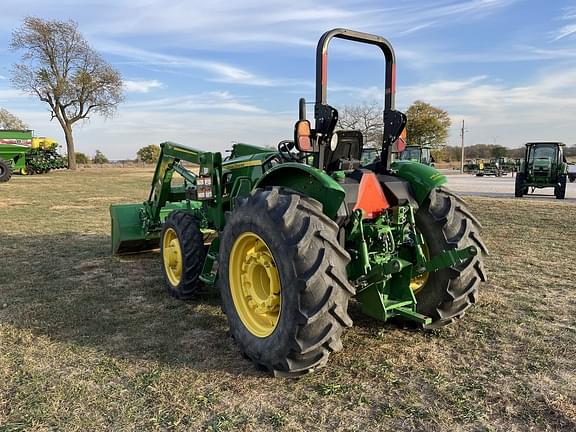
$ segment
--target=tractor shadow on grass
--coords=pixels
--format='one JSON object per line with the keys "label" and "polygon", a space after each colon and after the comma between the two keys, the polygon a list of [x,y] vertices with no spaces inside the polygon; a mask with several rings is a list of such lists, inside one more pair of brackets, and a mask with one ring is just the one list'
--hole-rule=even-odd
{"label": "tractor shadow on grass", "polygon": [[170,297],[165,290],[160,269],[160,259],[157,251],[114,258],[110,253],[110,238],[104,235],[65,233],[45,236],[14,236],[0,235],[0,255],[4,261],[0,269],[0,324],[10,324],[59,341],[97,348],[119,358],[152,360],[175,366],[184,366],[198,370],[221,370],[258,375],[250,363],[242,359],[239,352],[227,334],[227,321],[220,308],[219,296],[215,288],[203,287],[195,300],[184,302]]}

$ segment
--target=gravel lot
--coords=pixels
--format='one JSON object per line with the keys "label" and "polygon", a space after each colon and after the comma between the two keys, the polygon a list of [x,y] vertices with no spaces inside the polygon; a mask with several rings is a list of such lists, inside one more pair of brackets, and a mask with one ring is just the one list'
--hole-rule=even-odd
{"label": "gravel lot", "polygon": [[[464,195],[481,196],[501,198],[507,198],[514,197],[514,190],[515,178],[510,175],[502,177],[478,177],[473,175],[463,174],[456,174],[452,175],[448,175],[448,185],[451,189]],[[533,194],[530,193],[522,199],[555,199],[553,188],[545,188],[543,189],[536,189]],[[572,202],[576,202],[576,183],[567,183],[566,201]]]}

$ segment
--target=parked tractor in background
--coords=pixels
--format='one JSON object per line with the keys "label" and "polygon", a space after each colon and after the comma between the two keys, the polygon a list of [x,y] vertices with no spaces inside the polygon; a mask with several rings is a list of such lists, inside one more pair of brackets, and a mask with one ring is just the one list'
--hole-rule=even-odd
{"label": "parked tractor in background", "polygon": [[399,160],[406,160],[420,163],[426,165],[430,166],[434,166],[434,160],[431,154],[432,147],[427,146],[411,145],[407,145],[403,151],[399,153]]}
{"label": "parked tractor in background", "polygon": [[4,182],[9,181],[13,173],[23,174],[21,175],[41,174],[46,173],[53,169],[67,168],[67,161],[57,152],[58,143],[50,138],[42,137],[33,137],[33,130],[0,130],[0,182]]}
{"label": "parked tractor in background", "polygon": [[564,199],[566,194],[567,172],[567,164],[563,152],[564,143],[556,142],[539,142],[535,143],[526,143],[525,157],[521,164],[516,177],[515,188],[515,197],[521,197],[528,193],[530,188],[532,193],[537,189],[550,187],[554,187],[554,194],[557,199]]}
{"label": "parked tractor in background", "polygon": [[488,160],[488,162],[483,161],[479,165],[476,175],[480,177],[487,176],[492,176],[499,177],[503,175],[507,175],[508,172],[503,168],[503,158],[493,158]]}
{"label": "parked tractor in background", "polygon": [[[393,147],[406,124],[406,116],[395,109],[395,54],[388,41],[378,36],[338,28],[323,34],[317,46],[314,128],[307,119],[306,101],[300,98],[299,118],[294,127],[294,139],[281,141],[276,150],[237,143],[226,160],[219,152],[205,152],[170,142],[163,143],[148,200],[141,204],[111,205],[112,251],[116,254],[131,253],[160,247],[161,265],[168,292],[179,299],[192,297],[202,284],[218,286],[232,336],[243,354],[260,368],[284,376],[298,376],[325,365],[330,353],[342,349],[341,333],[353,324],[348,312],[348,302],[354,295],[365,314],[384,321],[396,317],[431,328],[442,327],[461,317],[476,300],[480,283],[485,280],[482,255],[487,251],[479,235],[480,225],[458,196],[444,188],[447,178],[431,167],[405,160],[391,162]],[[382,149],[377,160],[362,166],[363,135],[355,130],[335,130],[339,112],[327,103],[327,67],[329,42],[335,38],[375,45],[385,57],[384,90],[384,121]],[[197,175],[184,166],[183,161],[200,165]],[[180,177],[181,183],[173,182],[174,175]]]}
{"label": "parked tractor in background", "polygon": [[567,172],[568,178],[571,183],[575,181],[576,181],[576,164],[570,164],[569,166],[568,164]]}

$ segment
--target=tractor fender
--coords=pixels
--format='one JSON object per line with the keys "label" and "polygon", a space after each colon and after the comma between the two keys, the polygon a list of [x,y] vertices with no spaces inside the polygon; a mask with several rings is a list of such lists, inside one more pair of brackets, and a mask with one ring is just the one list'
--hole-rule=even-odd
{"label": "tractor fender", "polygon": [[397,161],[393,163],[391,167],[397,176],[409,182],[415,198],[419,205],[422,203],[433,189],[447,183],[447,178],[437,170],[435,168],[415,162],[407,161]]}
{"label": "tractor fender", "polygon": [[342,186],[326,173],[318,169],[304,164],[292,162],[277,165],[268,170],[254,185],[255,188],[262,188],[272,186],[282,186],[290,189],[319,201],[322,205],[324,214],[333,219],[334,219],[345,197],[345,191]]}

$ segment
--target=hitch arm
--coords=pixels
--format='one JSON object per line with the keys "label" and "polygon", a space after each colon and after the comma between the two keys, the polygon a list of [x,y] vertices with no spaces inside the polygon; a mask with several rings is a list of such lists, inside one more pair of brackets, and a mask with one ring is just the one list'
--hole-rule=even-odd
{"label": "hitch arm", "polygon": [[434,272],[446,268],[456,266],[477,255],[479,251],[476,246],[469,246],[462,249],[453,249],[447,250],[435,256],[431,259],[423,264],[423,266],[417,269],[416,274],[427,272]]}

